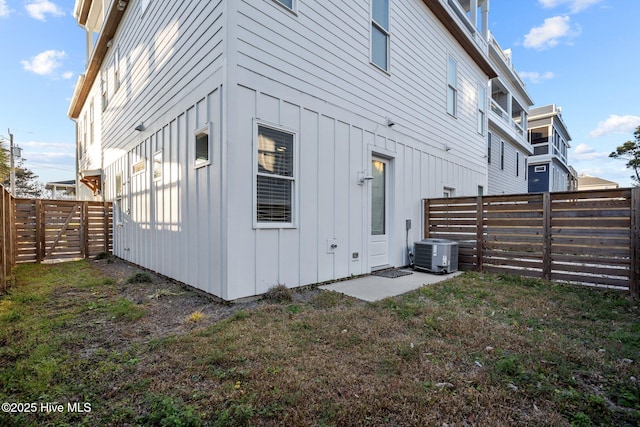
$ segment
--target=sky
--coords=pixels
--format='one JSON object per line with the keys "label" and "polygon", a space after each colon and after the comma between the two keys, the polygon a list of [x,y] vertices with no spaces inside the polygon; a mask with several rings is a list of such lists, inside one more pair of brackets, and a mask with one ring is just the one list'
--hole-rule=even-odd
{"label": "sky", "polygon": [[[622,186],[631,186],[631,171],[625,168],[625,161],[608,158],[608,154],[625,141],[632,140],[635,128],[640,125],[640,55],[636,52],[640,42],[640,31],[636,30],[640,9],[640,0],[490,0],[489,27],[503,49],[511,49],[514,65],[526,83],[528,91],[537,106],[555,104],[562,108],[564,120],[572,138],[568,161],[577,171],[617,182]],[[13,133],[15,143],[22,148],[26,166],[39,176],[42,182],[75,179],[75,125],[66,115],[77,77],[85,68],[85,34],[72,17],[75,0],[0,0],[0,139],[9,137],[8,129]]]}

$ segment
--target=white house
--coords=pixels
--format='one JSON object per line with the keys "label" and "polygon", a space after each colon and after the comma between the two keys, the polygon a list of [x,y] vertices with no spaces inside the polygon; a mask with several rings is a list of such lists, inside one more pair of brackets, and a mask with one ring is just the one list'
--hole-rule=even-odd
{"label": "white house", "polygon": [[498,72],[498,76],[492,79],[490,83],[491,92],[490,107],[488,114],[487,156],[489,184],[487,193],[492,195],[524,193],[528,193],[528,157],[533,154],[533,149],[527,135],[529,109],[534,103],[527,91],[526,86],[513,65],[511,49],[503,50],[491,33],[488,38],[490,58],[492,63]]}
{"label": "white house", "polygon": [[228,300],[260,294],[278,283],[293,287],[363,274],[381,268],[408,265],[407,244],[421,239],[421,199],[429,197],[476,195],[488,186],[486,139],[488,101],[481,96],[497,73],[490,61],[487,42],[488,0],[333,0],[228,0],[176,2],[165,0],[76,0],[75,15],[80,25],[87,29],[88,60],[86,73],[79,78],[68,114],[77,123],[79,177],[84,195],[115,202],[114,251],[115,255]]}

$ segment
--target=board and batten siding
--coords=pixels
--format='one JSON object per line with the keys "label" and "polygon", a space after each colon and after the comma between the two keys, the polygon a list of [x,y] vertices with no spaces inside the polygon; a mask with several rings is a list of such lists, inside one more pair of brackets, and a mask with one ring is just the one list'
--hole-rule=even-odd
{"label": "board and batten siding", "polygon": [[[114,229],[114,254],[124,259],[218,296],[222,296],[222,230],[221,215],[222,211],[221,190],[221,88],[218,88],[163,125],[105,169],[107,199],[114,201],[116,223]],[[210,137],[210,165],[194,168],[195,150],[195,132],[207,123],[212,123],[213,133]],[[162,153],[161,177],[153,180],[153,159],[155,153]],[[122,173],[122,196],[119,202],[116,193],[116,177]],[[146,166],[142,172],[134,173],[133,166],[142,160]]]}
{"label": "board and batten siding", "polygon": [[[421,231],[421,197],[425,194],[441,194],[442,188],[458,185],[461,192],[477,191],[476,183],[485,178],[483,173],[460,164],[452,158],[446,159],[423,150],[418,141],[349,112],[342,110],[309,96],[301,96],[285,86],[272,85],[273,92],[269,93],[244,86],[235,87],[230,97],[231,122],[227,159],[234,167],[228,169],[226,211],[228,235],[227,251],[229,255],[227,264],[228,292],[223,298],[232,299],[263,293],[273,286],[283,284],[292,287],[322,282],[371,272],[368,262],[368,241],[370,233],[370,185],[359,185],[358,172],[369,168],[373,154],[389,159],[389,207],[390,265],[407,265],[405,219],[413,220],[408,242],[419,240]],[[296,228],[253,228],[255,178],[253,174],[254,148],[253,141],[256,123],[278,126],[296,133],[299,149],[294,161],[298,162]],[[337,247],[332,253],[328,249],[328,239],[336,239]]]}
{"label": "board and batten siding", "polygon": [[[114,234],[115,255],[228,300],[259,294],[280,283],[292,287],[369,273],[370,185],[359,185],[357,173],[371,168],[372,155],[389,159],[389,263],[394,266],[407,265],[405,219],[412,219],[409,242],[421,239],[421,199],[441,195],[444,187],[454,189],[456,195],[477,195],[478,186],[487,187],[486,138],[477,132],[477,86],[488,78],[420,0],[390,2],[391,63],[388,74],[369,63],[370,2],[300,1],[295,15],[272,0],[222,2],[152,3],[142,16],[133,8],[127,12],[113,42],[120,48],[122,86],[112,97],[104,114],[103,141],[106,200],[116,200],[115,176],[122,174],[123,189]],[[296,227],[271,229],[254,227],[254,139],[256,123],[279,126],[297,134]],[[195,131],[208,122],[213,124],[210,166],[194,168]],[[452,56],[458,62],[458,113],[455,118],[446,113],[447,56]],[[153,180],[153,155],[162,151],[163,175],[158,181]],[[133,164],[145,160],[146,168],[134,175]],[[330,254],[327,240],[336,238],[338,247]],[[388,128],[385,117],[389,117],[397,124]],[[143,132],[133,129],[143,122]],[[108,56],[105,67],[113,63]]]}

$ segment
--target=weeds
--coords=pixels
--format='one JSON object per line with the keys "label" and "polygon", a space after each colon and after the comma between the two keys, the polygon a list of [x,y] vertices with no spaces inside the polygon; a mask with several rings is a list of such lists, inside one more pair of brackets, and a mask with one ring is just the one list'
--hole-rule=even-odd
{"label": "weeds", "polygon": [[[173,306],[181,298],[165,298],[160,289],[151,302],[142,288],[133,302],[112,280],[98,275],[87,262],[16,268],[17,285],[0,300],[0,400],[9,402],[90,401],[92,412],[84,414],[0,414],[0,425],[240,425],[308,425],[311,419],[317,425],[545,425],[549,426],[632,425],[640,424],[640,362],[638,303],[617,294],[584,291],[568,286],[474,273],[376,303],[363,303],[333,292],[318,292],[307,302],[295,301],[286,287],[256,306],[242,306],[218,322],[187,305],[172,319],[154,317]],[[153,334],[160,321],[175,321],[169,332]],[[201,328],[184,327],[184,322],[200,322]]]}
{"label": "weeds", "polygon": [[286,285],[280,284],[271,288],[263,295],[263,299],[270,302],[275,303],[279,303],[292,302],[294,298],[293,297],[293,293]]}
{"label": "weeds", "polygon": [[126,282],[129,284],[135,284],[152,283],[152,279],[150,274],[145,272],[138,272],[129,277]]}

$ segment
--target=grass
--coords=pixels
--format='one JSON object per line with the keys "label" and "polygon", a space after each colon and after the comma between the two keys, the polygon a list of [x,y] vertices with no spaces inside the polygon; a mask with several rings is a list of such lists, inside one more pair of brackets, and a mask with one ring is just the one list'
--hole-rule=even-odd
{"label": "grass", "polygon": [[[275,425],[457,425],[636,426],[640,424],[640,321],[638,303],[620,294],[546,283],[529,279],[471,273],[397,297],[369,304],[336,293],[316,291],[309,299],[269,299],[253,307],[240,308],[223,320],[215,321],[198,311],[188,310],[186,319],[198,325],[167,335],[147,336],[167,298],[144,298],[131,302],[112,279],[100,275],[85,261],[51,265],[20,265],[16,270],[16,285],[0,301],[0,395],[2,402],[90,402],[91,412],[79,413],[0,414],[0,425],[175,425],[182,426]],[[185,313],[176,321],[185,323]]]}

